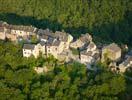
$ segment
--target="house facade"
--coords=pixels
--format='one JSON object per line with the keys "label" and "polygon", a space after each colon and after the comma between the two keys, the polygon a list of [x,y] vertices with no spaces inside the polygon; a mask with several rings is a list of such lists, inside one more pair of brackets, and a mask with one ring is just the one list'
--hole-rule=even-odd
{"label": "house facade", "polygon": [[39,55],[39,50],[37,46],[32,44],[24,44],[23,49],[23,57],[27,57],[27,58],[33,55],[36,59]]}
{"label": "house facade", "polygon": [[83,51],[83,53],[82,51],[80,55],[81,63],[90,63],[94,62],[94,60],[92,56],[92,52],[90,50],[89,52]]}
{"label": "house facade", "polygon": [[16,34],[18,38],[18,36],[24,37],[25,36],[35,35],[36,33],[35,34],[36,28],[31,26],[26,26],[18,25],[20,26],[14,25],[9,25],[9,26],[11,30],[11,34]]}

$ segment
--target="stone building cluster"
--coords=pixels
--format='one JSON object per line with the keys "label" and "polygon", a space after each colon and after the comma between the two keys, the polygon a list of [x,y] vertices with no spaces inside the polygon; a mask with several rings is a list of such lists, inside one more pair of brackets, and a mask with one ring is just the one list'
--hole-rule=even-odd
{"label": "stone building cluster", "polygon": [[24,44],[23,51],[23,56],[26,57],[30,57],[32,55],[36,57],[38,57],[40,53],[40,52],[44,55],[46,56],[51,55],[52,55],[57,59],[59,54],[61,54],[64,50],[69,49],[70,42],[73,40],[73,37],[69,34],[65,32],[61,32],[57,31],[54,33],[48,29],[45,30],[39,29],[37,35],[38,33],[38,37],[39,41],[36,45],[32,44]]}
{"label": "stone building cluster", "polygon": [[[23,46],[23,57],[27,57],[33,56],[36,58],[41,54],[47,56],[52,55],[57,59],[63,59],[68,61],[71,59],[75,61],[77,61],[84,64],[88,66],[90,66],[98,61],[100,61],[103,63],[107,61],[110,61],[109,67],[113,70],[115,71],[117,70],[120,72],[125,72],[127,69],[132,68],[132,51],[128,53],[125,57],[126,58],[122,58],[122,51],[120,47],[116,44],[114,43],[104,46],[100,49],[94,42],[91,35],[87,33],[80,36],[80,38],[75,40],[71,35],[63,31],[61,33],[60,31],[52,32],[52,31],[48,29],[42,30],[44,29],[37,29],[37,28],[32,26],[14,25],[10,25],[5,22],[0,21],[0,39],[3,40],[9,39],[11,41],[19,41],[23,40],[27,41]],[[36,36],[38,41],[36,44],[33,44],[28,41],[30,41],[32,36]],[[79,51],[79,54],[77,55],[76,56],[72,54],[71,49],[72,48],[73,48]],[[38,71],[41,69],[35,69]]]}
{"label": "stone building cluster", "polygon": [[101,60],[102,62],[106,62],[109,61],[110,62],[109,66],[112,71],[115,71],[123,73],[130,69],[132,69],[132,52],[130,51],[131,52],[127,52],[129,53],[125,55],[125,59],[123,56],[122,58],[122,50],[121,49],[117,44],[113,43],[109,45],[108,45],[104,47],[103,47],[102,51],[102,55]]}
{"label": "stone building cluster", "polygon": [[79,59],[80,59],[79,62],[80,62],[87,65],[88,64],[92,64],[99,60],[100,59],[99,50],[98,50],[96,45],[92,40],[92,36],[90,34],[86,33],[87,34],[82,34],[80,38],[70,44],[70,47],[76,49],[78,48],[80,52]]}
{"label": "stone building cluster", "polygon": [[4,40],[8,39],[12,41],[17,41],[22,39],[27,40],[29,40],[31,36],[36,35],[37,30],[38,29],[32,26],[28,26],[18,25],[12,25],[5,23],[7,22],[0,21],[0,39]]}

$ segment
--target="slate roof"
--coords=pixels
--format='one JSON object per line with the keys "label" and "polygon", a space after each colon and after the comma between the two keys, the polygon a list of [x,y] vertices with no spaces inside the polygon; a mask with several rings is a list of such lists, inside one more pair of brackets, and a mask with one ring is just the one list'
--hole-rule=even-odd
{"label": "slate roof", "polygon": [[50,37],[49,37],[47,42],[46,45],[48,46],[52,46],[53,43],[55,39]]}
{"label": "slate roof", "polygon": [[54,34],[56,38],[57,38],[61,41],[67,42],[68,40],[68,34],[64,32],[56,31]]}
{"label": "slate roof", "polygon": [[53,38],[49,38],[47,43],[45,44],[48,46],[59,46],[60,44],[62,42],[58,40]]}
{"label": "slate roof", "polygon": [[68,34],[64,32],[57,31],[54,33],[48,29],[44,30],[43,29],[39,29],[38,33],[41,39],[42,38],[46,38],[46,36],[58,39],[61,41],[67,42],[68,40]]}
{"label": "slate roof", "polygon": [[40,44],[42,46],[44,46],[46,43],[43,41],[41,41]]}
{"label": "slate roof", "polygon": [[54,41],[52,45],[55,46],[59,46],[61,42],[59,40],[55,40],[57,41]]}
{"label": "slate roof", "polygon": [[36,28],[31,26],[27,26],[19,25],[9,25],[8,29],[9,28],[15,30],[19,30],[29,32],[35,32]]}
{"label": "slate roof", "polygon": [[48,40],[48,36],[47,35],[43,35],[42,34],[41,39],[45,39]]}
{"label": "slate roof", "polygon": [[90,37],[92,37],[87,33],[85,34],[81,34],[80,40],[83,42],[89,42],[90,41]]}
{"label": "slate roof", "polygon": [[34,50],[35,46],[34,44],[24,44],[23,49],[25,49]]}
{"label": "slate roof", "polygon": [[48,39],[48,43],[52,43],[51,44],[54,42],[55,38],[49,37]]}
{"label": "slate roof", "polygon": [[104,48],[104,49],[108,49],[114,52],[122,51],[121,50],[121,49],[117,44],[113,43],[105,47]]}
{"label": "slate roof", "polygon": [[81,52],[81,55],[92,56],[92,51],[88,51],[87,53],[87,50],[85,50]]}
{"label": "slate roof", "polygon": [[44,36],[49,36],[53,37],[53,32],[48,29],[42,30],[44,29],[39,29],[37,33],[37,34],[41,36],[46,35]]}

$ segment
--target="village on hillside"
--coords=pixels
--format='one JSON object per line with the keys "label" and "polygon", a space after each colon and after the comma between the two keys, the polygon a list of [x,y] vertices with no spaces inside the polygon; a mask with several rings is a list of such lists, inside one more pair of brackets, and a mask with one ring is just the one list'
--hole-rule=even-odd
{"label": "village on hillside", "polygon": [[[118,45],[115,43],[101,45],[96,45],[93,40],[91,34],[87,33],[86,34],[82,34],[78,39],[74,39],[74,37],[68,33],[61,31],[52,32],[52,31],[48,29],[42,30],[44,29],[39,29],[35,27],[31,26],[15,25],[9,25],[8,23],[1,21],[0,22],[0,38],[1,40],[5,40],[7,39],[13,42],[19,43],[17,42],[25,41],[23,47],[23,57],[27,57],[33,56],[36,58],[41,54],[44,56],[48,57],[49,55],[53,55],[54,57],[55,58],[61,61],[63,61],[67,63],[72,61],[76,61],[86,65],[88,69],[92,70],[96,70],[96,68],[92,67],[99,61],[104,62],[108,62],[108,65],[111,70],[114,71],[121,73],[123,73],[127,70],[131,69],[132,67],[132,50],[129,50],[127,46],[128,45],[124,45],[125,55],[123,52],[122,48]],[[33,43],[31,42],[33,38],[36,38],[37,42],[35,43]],[[39,70],[39,72],[42,72],[43,69],[41,69],[37,68],[36,70],[40,69]]]}

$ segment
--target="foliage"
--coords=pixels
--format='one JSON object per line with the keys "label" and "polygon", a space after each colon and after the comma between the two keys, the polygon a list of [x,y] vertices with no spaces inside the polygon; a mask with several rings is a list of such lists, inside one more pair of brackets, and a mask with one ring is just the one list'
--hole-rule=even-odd
{"label": "foliage", "polygon": [[31,36],[31,43],[36,44],[34,43],[38,43],[38,40],[36,35],[32,35],[34,36]]}
{"label": "foliage", "polygon": [[73,55],[79,55],[79,50],[78,49],[70,48],[70,50],[71,50]]}

